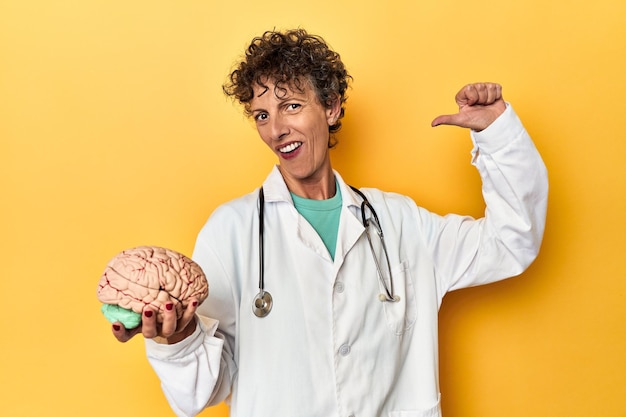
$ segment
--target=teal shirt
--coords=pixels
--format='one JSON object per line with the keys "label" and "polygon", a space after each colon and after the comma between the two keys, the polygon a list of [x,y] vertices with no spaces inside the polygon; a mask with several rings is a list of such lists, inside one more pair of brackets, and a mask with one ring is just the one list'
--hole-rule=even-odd
{"label": "teal shirt", "polygon": [[342,202],[342,198],[338,183],[336,184],[336,193],[332,198],[325,200],[315,200],[303,198],[291,193],[294,204],[297,210],[312,226],[321,238],[332,258],[334,260]]}

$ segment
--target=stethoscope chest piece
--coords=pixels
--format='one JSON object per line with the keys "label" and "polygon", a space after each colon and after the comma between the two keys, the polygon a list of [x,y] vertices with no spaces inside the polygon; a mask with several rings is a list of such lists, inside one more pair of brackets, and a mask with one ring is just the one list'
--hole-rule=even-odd
{"label": "stethoscope chest piece", "polygon": [[271,310],[273,305],[273,300],[271,295],[269,292],[261,290],[255,297],[253,303],[253,312],[256,316],[261,318],[267,316]]}

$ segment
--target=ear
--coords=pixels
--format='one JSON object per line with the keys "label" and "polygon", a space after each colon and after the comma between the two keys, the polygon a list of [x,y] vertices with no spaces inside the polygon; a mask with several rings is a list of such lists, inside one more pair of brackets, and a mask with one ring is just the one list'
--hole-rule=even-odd
{"label": "ear", "polygon": [[328,125],[330,126],[334,125],[337,121],[340,115],[341,111],[341,102],[339,98],[336,98],[333,102],[331,106],[326,109],[326,113]]}

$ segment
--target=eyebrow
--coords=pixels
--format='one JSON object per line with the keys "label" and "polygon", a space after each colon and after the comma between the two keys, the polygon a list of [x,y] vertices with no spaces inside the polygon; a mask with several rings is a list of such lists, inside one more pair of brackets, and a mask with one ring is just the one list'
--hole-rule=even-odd
{"label": "eyebrow", "polygon": [[[298,93],[294,93],[292,90],[292,94],[286,97],[277,97],[280,103],[283,103],[294,100],[299,102],[304,103],[308,101],[308,97],[298,97]],[[264,89],[255,97],[257,98],[262,96],[270,90],[269,86],[264,86]],[[267,110],[263,108],[253,108],[249,110],[251,114],[257,112],[266,112]]]}

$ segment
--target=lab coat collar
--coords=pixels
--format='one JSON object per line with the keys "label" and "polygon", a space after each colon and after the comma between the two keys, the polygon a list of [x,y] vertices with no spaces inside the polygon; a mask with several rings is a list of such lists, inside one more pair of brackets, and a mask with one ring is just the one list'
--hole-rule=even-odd
{"label": "lab coat collar", "polygon": [[264,197],[266,202],[276,202],[283,201],[292,203],[292,199],[290,193],[277,165],[275,165],[263,184]]}
{"label": "lab coat collar", "polygon": [[[342,198],[342,213],[338,233],[337,246],[335,251],[334,268],[334,274],[336,275],[341,267],[347,254],[356,243],[365,230],[360,218],[360,213],[362,198],[350,188],[336,171],[333,171],[341,192]],[[263,184],[264,196],[266,202],[286,202],[291,205],[293,205],[292,197],[280,172],[276,165],[270,173]],[[300,239],[305,240],[303,236],[299,235]]]}
{"label": "lab coat collar", "polygon": [[[264,196],[266,202],[277,202],[281,201],[293,204],[290,192],[277,165],[275,165],[267,177],[263,184]],[[357,214],[359,208],[360,210],[361,199],[343,180],[339,173],[333,170],[336,179],[341,191],[343,206],[348,208],[352,207],[350,211],[355,214]]]}

